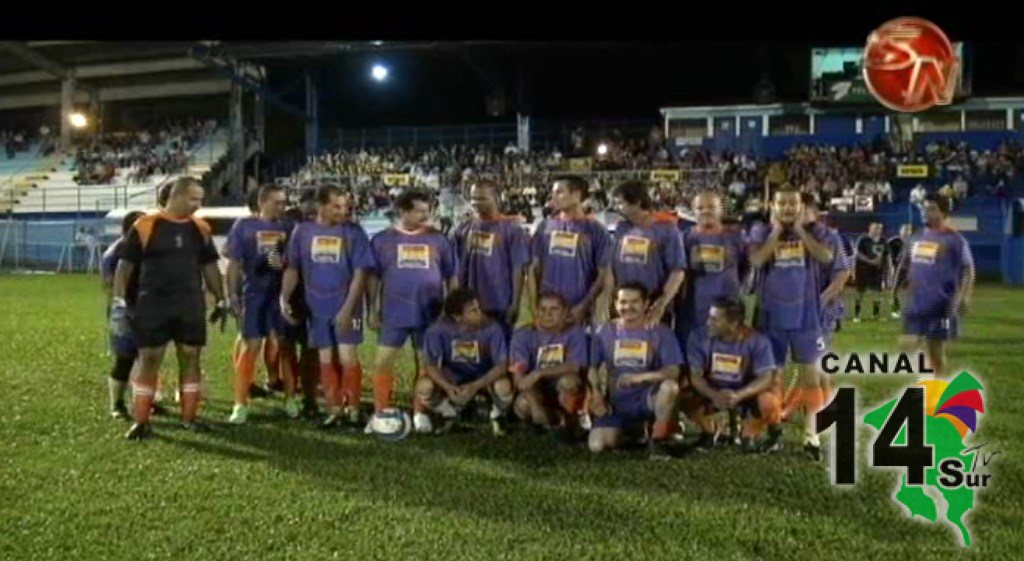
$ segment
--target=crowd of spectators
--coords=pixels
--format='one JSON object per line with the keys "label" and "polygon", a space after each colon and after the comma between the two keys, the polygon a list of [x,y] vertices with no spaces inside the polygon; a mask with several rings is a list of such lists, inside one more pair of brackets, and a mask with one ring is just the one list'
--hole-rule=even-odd
{"label": "crowd of spectators", "polygon": [[77,172],[74,179],[80,185],[109,184],[119,176],[128,184],[144,182],[154,175],[167,175],[181,172],[188,167],[190,150],[206,135],[216,128],[216,122],[194,120],[182,123],[170,123],[152,131],[146,129],[130,132],[119,132],[85,137],[76,141],[74,145],[74,165]]}

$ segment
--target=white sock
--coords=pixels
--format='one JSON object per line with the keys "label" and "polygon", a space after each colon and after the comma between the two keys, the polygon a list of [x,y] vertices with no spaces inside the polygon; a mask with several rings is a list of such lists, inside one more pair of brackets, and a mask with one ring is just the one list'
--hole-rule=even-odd
{"label": "white sock", "polygon": [[108,387],[111,410],[119,401],[123,401],[125,390],[127,383],[108,377]]}
{"label": "white sock", "polygon": [[804,443],[812,445],[816,447],[821,447],[820,439],[818,434],[812,434],[808,431],[806,431],[804,437]]}

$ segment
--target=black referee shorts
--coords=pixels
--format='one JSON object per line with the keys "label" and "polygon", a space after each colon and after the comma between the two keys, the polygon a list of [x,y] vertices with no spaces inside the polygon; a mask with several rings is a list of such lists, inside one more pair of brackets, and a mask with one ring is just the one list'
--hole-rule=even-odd
{"label": "black referee shorts", "polygon": [[883,289],[883,272],[881,268],[866,266],[857,266],[855,273],[855,284],[857,292],[863,292],[867,290],[880,291]]}
{"label": "black referee shorts", "polygon": [[137,344],[141,348],[161,347],[172,341],[180,345],[201,347],[206,345],[207,337],[205,311],[205,303],[201,295],[189,296],[146,298],[140,296],[134,311],[132,325]]}

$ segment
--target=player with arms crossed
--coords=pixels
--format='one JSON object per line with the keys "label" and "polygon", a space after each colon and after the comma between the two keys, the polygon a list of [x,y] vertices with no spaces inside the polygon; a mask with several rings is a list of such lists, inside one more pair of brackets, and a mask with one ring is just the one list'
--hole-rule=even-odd
{"label": "player with arms crossed", "polygon": [[[130,416],[124,401],[125,390],[138,355],[138,351],[135,340],[130,332],[119,332],[116,325],[110,339],[111,351],[115,358],[108,380],[108,386],[110,401],[110,412],[112,419],[127,420]],[[107,297],[107,305],[109,311],[113,293],[113,285],[120,249],[135,221],[146,214],[140,211],[130,211],[122,219],[121,236],[103,252],[101,260],[101,270],[104,291]],[[134,306],[137,292],[136,279],[129,279],[125,299],[128,306]],[[121,326],[125,325],[122,321]]]}
{"label": "player with arms crossed", "polygon": [[[284,187],[266,184],[258,189],[258,214],[237,220],[229,232],[224,252],[229,261],[227,273],[228,298],[237,317],[241,317],[241,336],[245,345],[235,361],[234,406],[228,422],[235,424],[245,424],[249,414],[249,391],[254,379],[257,359],[263,345],[272,345],[270,338],[277,339],[282,329],[281,311],[278,304],[283,266],[282,255],[288,234],[287,226],[281,220],[286,201]],[[294,397],[296,371],[281,374],[285,396],[285,410],[290,417],[298,417],[301,404]],[[293,357],[284,356],[267,364],[287,365],[288,370],[295,362]],[[240,285],[242,293],[241,299],[236,291]],[[287,354],[288,348],[277,346]]]}
{"label": "player with arms crossed", "polygon": [[[890,275],[888,284],[891,289],[895,283],[896,273],[904,251],[907,242],[913,233],[913,227],[909,224],[903,224],[900,228],[899,235],[891,238],[887,242],[890,261],[889,271]],[[898,295],[898,291],[892,291],[893,297],[891,304],[891,317],[895,319],[901,318],[900,309],[901,303]]]}
{"label": "player with arms crossed", "polygon": [[[217,266],[218,255],[212,240],[210,227],[206,222],[193,216],[201,205],[204,192],[197,179],[184,177],[175,181],[165,210],[158,214],[147,215],[137,220],[125,240],[115,275],[112,304],[112,321],[123,322],[131,316],[132,330],[138,344],[141,364],[134,385],[135,395],[134,404],[135,422],[125,437],[133,441],[146,438],[152,435],[149,419],[157,379],[167,343],[172,340],[179,346],[179,359],[185,359],[179,367],[182,376],[181,393],[181,409],[182,427],[188,430],[204,430],[205,426],[196,422],[201,390],[200,352],[206,341],[206,330],[203,280],[216,299],[218,312],[224,313],[229,307],[224,297],[223,279]],[[129,313],[126,302],[128,279],[138,270],[138,296],[134,309]]]}
{"label": "player with arms crossed", "polygon": [[531,249],[536,293],[555,292],[562,296],[570,307],[570,322],[579,325],[589,324],[595,301],[600,295],[610,271],[611,239],[603,223],[586,215],[582,203],[588,196],[588,182],[577,176],[568,176],[554,181],[551,197],[551,205],[557,216],[542,221],[533,236]]}
{"label": "player with arms crossed", "polygon": [[366,233],[359,224],[344,219],[350,198],[334,185],[323,185],[316,190],[317,215],[315,221],[299,223],[292,233],[287,252],[287,267],[280,296],[280,306],[287,320],[294,325],[298,320],[290,303],[301,277],[308,312],[307,327],[309,346],[318,350],[321,388],[328,406],[328,416],[320,426],[325,429],[337,426],[344,420],[358,425],[362,376],[357,347],[362,341],[362,306],[368,274],[374,265]]}
{"label": "player with arms crossed", "polygon": [[525,270],[530,261],[529,247],[524,230],[514,217],[504,216],[498,212],[498,187],[492,180],[482,180],[471,187],[471,204],[475,212],[474,218],[459,225],[453,237],[456,254],[459,260],[459,273],[460,285],[472,289],[479,297],[481,306],[485,314],[501,324],[507,335],[511,335],[517,321],[522,293]]}
{"label": "player with arms crossed", "polygon": [[670,439],[673,424],[677,422],[680,368],[684,361],[679,345],[672,330],[663,324],[648,326],[646,321],[650,298],[643,284],[633,283],[618,287],[616,294],[616,308],[619,318],[598,328],[591,342],[589,379],[592,388],[590,406],[594,424],[589,437],[589,448],[596,453],[619,448],[625,442],[625,431],[645,430],[649,422],[655,422],[649,441],[651,459],[669,458],[665,442]]}
{"label": "player with arms crossed", "polygon": [[975,279],[975,270],[972,253],[966,239],[948,225],[949,200],[929,194],[923,205],[926,228],[924,232],[912,237],[907,243],[897,272],[894,293],[903,292],[902,299],[905,304],[903,332],[900,342],[904,350],[916,347],[924,342],[929,363],[937,376],[946,377],[949,373],[945,350],[947,340],[957,337],[960,319],[966,312],[971,301]]}
{"label": "player with arms crossed", "polygon": [[[440,316],[446,290],[453,290],[457,285],[457,266],[455,253],[447,238],[427,224],[430,212],[430,197],[422,191],[408,189],[395,200],[399,223],[376,234],[370,242],[375,264],[374,274],[369,280],[370,308],[369,319],[371,327],[379,332],[373,375],[374,409],[376,413],[391,406],[395,382],[393,371],[396,357],[406,340],[410,338],[418,368],[413,380],[423,375],[419,371],[425,364],[422,348],[424,331]],[[414,399],[414,426],[419,430],[428,430],[431,425],[420,401]],[[370,422],[365,431],[370,432]]]}
{"label": "player with arms crossed", "polygon": [[[692,392],[682,400],[682,408],[685,414],[701,427],[702,435],[697,445],[697,450],[711,450],[715,444],[714,429],[708,415],[718,411],[737,411],[746,419],[741,436],[741,448],[746,452],[775,452],[782,449],[782,421],[781,370],[777,365],[768,338],[744,325],[745,307],[740,300],[721,298],[714,302],[709,312],[708,329],[695,331],[690,336],[686,353]],[[759,445],[754,441],[766,426],[769,436]]]}
{"label": "player with arms crossed", "polygon": [[[490,416],[494,436],[502,436],[506,433],[503,420],[514,399],[513,388],[508,376],[507,347],[504,331],[500,325],[483,314],[475,293],[467,288],[458,288],[451,291],[444,303],[444,316],[428,329],[425,335],[426,374],[418,380],[415,387],[416,400],[425,408],[440,414],[444,421],[438,432],[448,432],[457,420],[461,410],[483,391],[488,391],[493,404]],[[417,433],[429,433],[433,431],[432,424],[419,422],[415,426]]]}
{"label": "player with arms crossed", "polygon": [[581,327],[567,325],[568,306],[558,293],[548,292],[539,296],[535,326],[518,328],[512,336],[509,367],[518,393],[514,406],[517,416],[522,420],[550,430],[557,440],[566,440],[576,427],[585,397],[584,387],[581,374],[588,364],[588,338]]}
{"label": "player with arms crossed", "polygon": [[648,314],[648,322],[652,324],[665,320],[671,320],[667,313],[685,279],[686,257],[680,233],[677,227],[678,218],[674,214],[662,213],[653,213],[654,203],[645,184],[637,180],[621,184],[613,190],[612,194],[618,210],[624,218],[616,224],[612,262],[612,269],[615,286],[636,282],[643,284],[654,299]]}
{"label": "player with arms crossed", "polygon": [[798,369],[798,381],[795,390],[795,402],[804,404],[804,451],[817,461],[821,456],[820,442],[815,426],[815,413],[821,409],[828,391],[828,385],[818,370],[817,359],[826,346],[821,331],[821,313],[820,278],[822,265],[832,265],[838,275],[844,260],[834,259],[827,228],[817,223],[811,231],[804,227],[804,211],[800,192],[784,186],[773,193],[771,225],[756,224],[750,234],[750,260],[752,265],[761,269],[758,280],[757,295],[759,302],[758,327],[771,341],[775,362],[781,366],[785,365],[791,350]]}
{"label": "player with arms crossed", "polygon": [[855,278],[857,293],[854,311],[854,323],[859,323],[861,319],[862,300],[865,292],[870,290],[874,293],[873,300],[873,318],[878,320],[881,310],[881,295],[887,262],[889,258],[887,242],[883,239],[883,224],[875,222],[870,224],[868,234],[860,237],[856,244],[856,267]]}

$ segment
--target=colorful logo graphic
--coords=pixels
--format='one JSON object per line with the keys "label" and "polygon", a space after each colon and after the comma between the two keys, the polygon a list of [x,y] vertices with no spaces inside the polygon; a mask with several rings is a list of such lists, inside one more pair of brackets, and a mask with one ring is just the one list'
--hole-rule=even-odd
{"label": "colorful logo graphic", "polygon": [[[970,547],[972,540],[965,518],[976,503],[976,491],[990,486],[992,477],[988,470],[989,463],[1000,451],[982,451],[989,444],[974,445],[967,442],[968,435],[976,433],[980,414],[985,412],[981,383],[965,370],[951,381],[925,380],[904,389],[902,396],[887,402],[862,416],[864,423],[878,431],[871,448],[868,464],[874,468],[888,467],[904,469],[892,497],[896,503],[906,508],[911,517],[919,517],[936,524],[942,520],[958,530],[957,535],[962,545]],[[819,433],[835,424],[832,474],[836,485],[854,485],[856,478],[856,400],[854,388],[845,387],[838,390],[834,400],[816,416]]]}
{"label": "colorful logo graphic", "polygon": [[862,67],[867,87],[877,100],[888,108],[903,112],[921,112],[936,105],[947,105],[952,102],[960,71],[961,63],[945,33],[936,25],[924,19],[915,17],[901,17],[885,23],[868,36]]}

